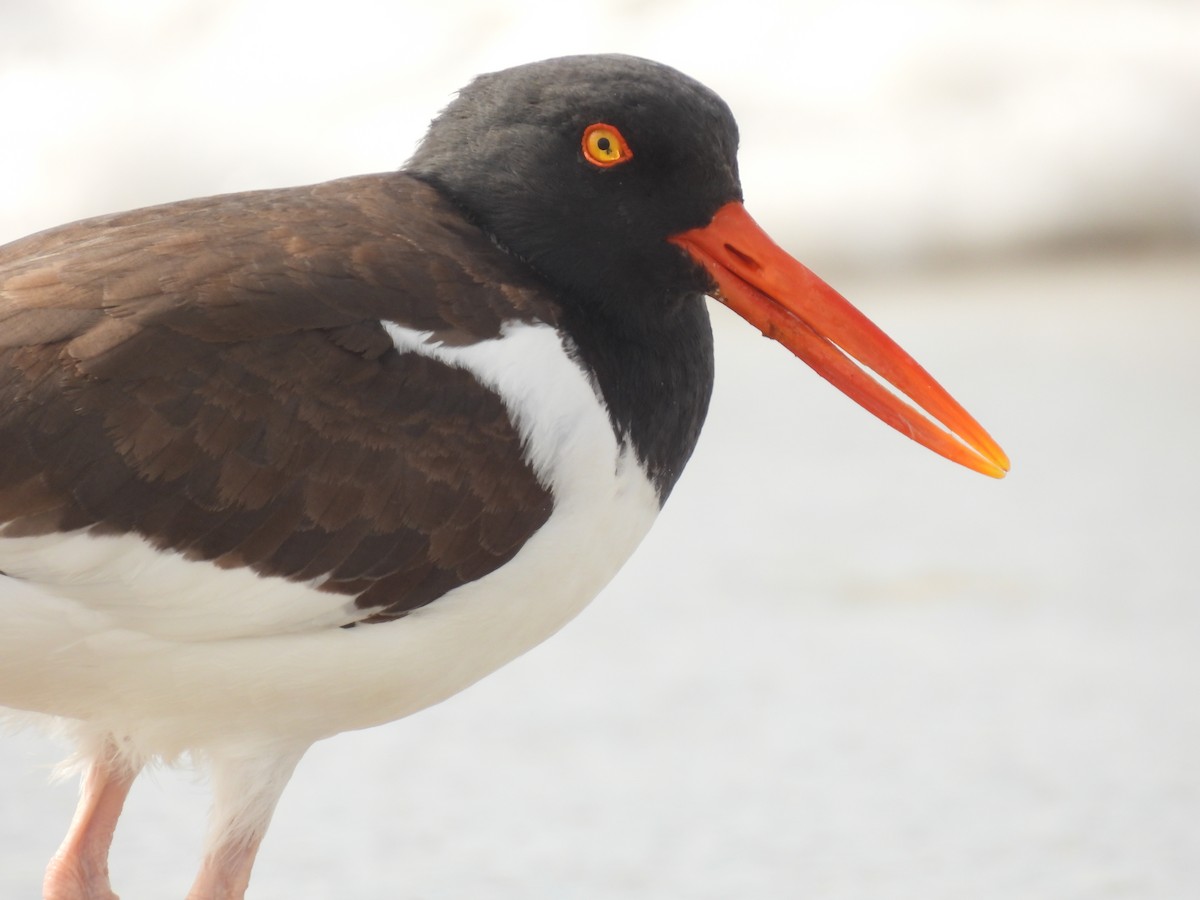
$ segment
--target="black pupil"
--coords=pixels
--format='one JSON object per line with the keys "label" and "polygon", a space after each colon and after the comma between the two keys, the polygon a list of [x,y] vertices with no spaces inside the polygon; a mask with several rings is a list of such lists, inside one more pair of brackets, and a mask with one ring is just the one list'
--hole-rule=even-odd
{"label": "black pupil", "polygon": [[602,137],[598,139],[597,144],[598,149],[603,153],[609,153],[611,146],[611,141],[606,137]]}

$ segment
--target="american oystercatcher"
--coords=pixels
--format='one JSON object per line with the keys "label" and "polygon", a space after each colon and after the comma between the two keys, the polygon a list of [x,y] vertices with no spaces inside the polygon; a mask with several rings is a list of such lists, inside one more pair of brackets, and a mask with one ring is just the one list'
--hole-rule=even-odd
{"label": "american oystercatcher", "polygon": [[[198,199],[92,219],[33,235],[0,250],[0,705],[54,717],[73,732],[84,777],[77,815],[45,878],[45,898],[111,898],[106,855],[125,796],[143,763],[189,755],[210,768],[215,798],[209,840],[190,898],[241,898],[278,796],[306,748],[321,738],[398,719],[451,696],[553,634],[606,584],[646,533],[692,452],[705,417],[714,371],[705,293],[721,300],[888,424],[953,460],[998,478],[1008,467],[1000,447],[908,356],[828,286],[771,242],[741,206],[734,119],[722,99],[666,65],[618,55],[546,60],[477,78],[441,113],[404,170],[300,187]],[[929,413],[921,414],[865,373],[852,356]]]}

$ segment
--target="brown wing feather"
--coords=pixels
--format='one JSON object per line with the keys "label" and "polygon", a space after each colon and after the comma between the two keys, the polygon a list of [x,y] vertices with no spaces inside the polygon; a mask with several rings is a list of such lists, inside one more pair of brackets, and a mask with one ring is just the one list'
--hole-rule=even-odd
{"label": "brown wing feather", "polygon": [[8,537],[87,528],[104,533],[134,532],[188,556],[292,579],[324,578],[324,589],[354,595],[367,621],[395,618],[503,565],[550,515],[552,498],[523,460],[519,438],[501,400],[467,373],[422,356],[396,353],[379,320],[389,319],[461,344],[496,337],[504,320],[555,322],[556,310],[535,281],[427,187],[403,175],[364,176],[311,187],[196,200],[76,223],[0,248],[0,520]]}

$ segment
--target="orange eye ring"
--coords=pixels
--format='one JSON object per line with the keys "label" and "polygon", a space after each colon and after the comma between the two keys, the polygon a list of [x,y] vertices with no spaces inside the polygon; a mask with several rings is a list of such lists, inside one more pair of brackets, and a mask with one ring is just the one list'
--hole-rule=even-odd
{"label": "orange eye ring", "polygon": [[582,139],[582,149],[584,157],[588,162],[599,167],[608,168],[629,161],[634,155],[617,127],[604,123],[594,123],[585,129]]}

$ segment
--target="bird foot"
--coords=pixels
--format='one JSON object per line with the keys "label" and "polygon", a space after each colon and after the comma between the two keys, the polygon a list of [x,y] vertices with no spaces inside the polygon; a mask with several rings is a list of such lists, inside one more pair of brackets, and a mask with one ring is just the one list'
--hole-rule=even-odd
{"label": "bird foot", "polygon": [[56,855],[48,865],[43,884],[43,900],[119,900],[118,895],[112,891],[106,871],[89,871],[89,867],[81,864],[79,859]]}

